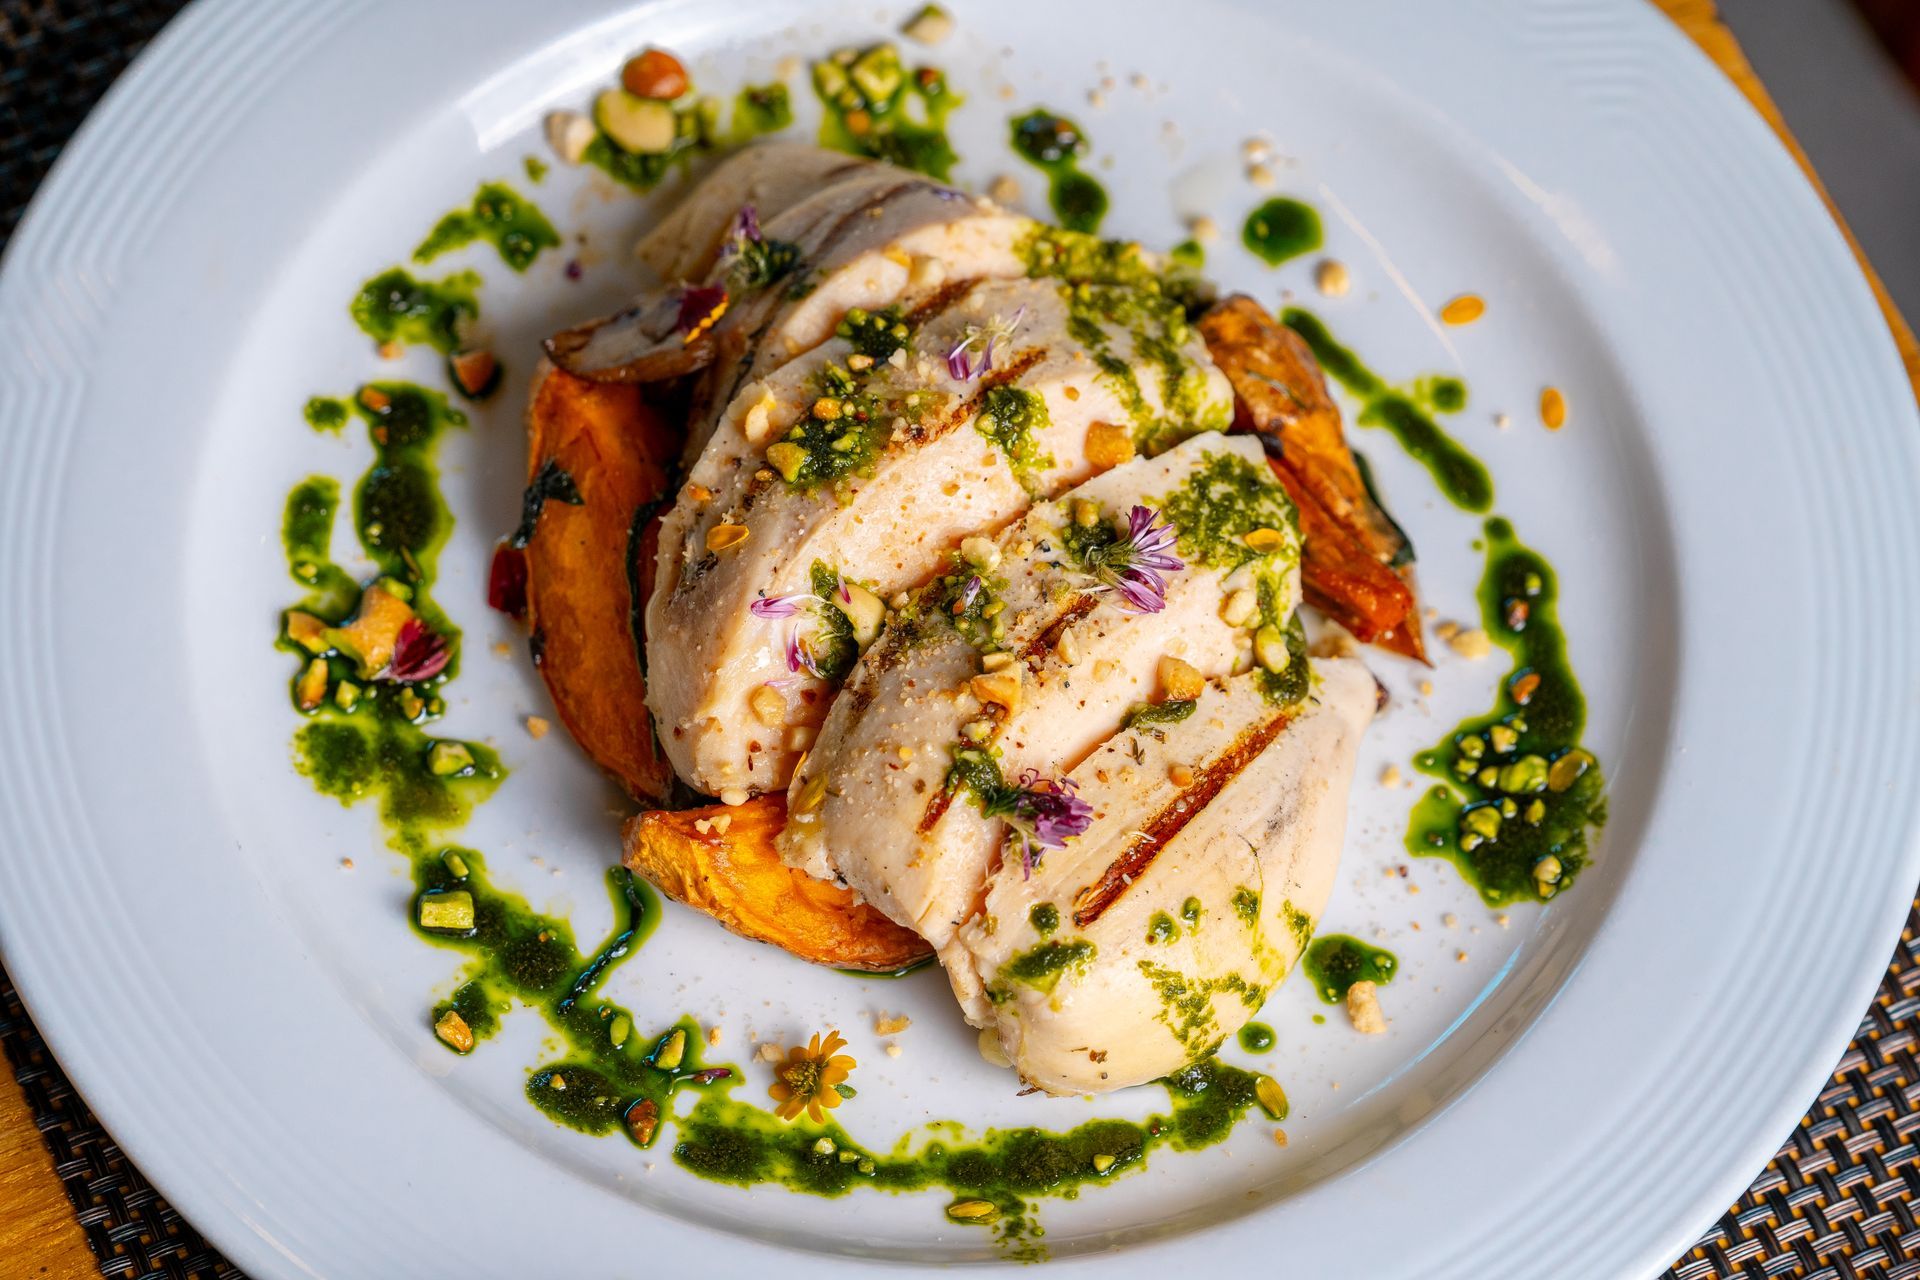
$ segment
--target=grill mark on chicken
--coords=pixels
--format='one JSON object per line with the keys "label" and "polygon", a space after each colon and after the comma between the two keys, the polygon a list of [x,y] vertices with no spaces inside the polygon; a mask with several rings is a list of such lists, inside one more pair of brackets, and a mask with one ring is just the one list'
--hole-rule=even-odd
{"label": "grill mark on chicken", "polygon": [[1091,593],[1081,593],[1038,633],[1017,655],[1035,674],[1059,642],[1060,638],[1073,624],[1093,611],[1099,602],[1097,596]]}
{"label": "grill mark on chicken", "polygon": [[1108,866],[1096,883],[1082,888],[1075,896],[1073,922],[1077,928],[1090,927],[1139,878],[1159,853],[1189,822],[1278,737],[1291,721],[1291,714],[1282,713],[1238,738],[1223,754],[1211,761],[1176,799],[1140,827],[1145,839],[1136,841]]}
{"label": "grill mark on chicken", "polygon": [[951,281],[941,286],[908,313],[905,318],[909,324],[919,327],[949,310],[960,302],[974,287],[982,282],[978,277],[971,277],[964,279]]}
{"label": "grill mark on chicken", "polygon": [[929,804],[916,828],[916,833],[923,836],[930,833],[951,806],[955,793],[944,786]]}

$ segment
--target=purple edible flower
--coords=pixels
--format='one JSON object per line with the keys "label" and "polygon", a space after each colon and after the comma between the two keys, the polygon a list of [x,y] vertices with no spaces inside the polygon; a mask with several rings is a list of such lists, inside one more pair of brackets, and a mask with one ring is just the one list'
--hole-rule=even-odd
{"label": "purple edible flower", "polygon": [[963,613],[970,608],[983,588],[983,581],[977,574],[969,578],[963,589],[959,604],[959,612]]}
{"label": "purple edible flower", "polygon": [[1165,607],[1165,574],[1184,570],[1186,564],[1171,552],[1177,536],[1171,525],[1159,522],[1160,512],[1137,504],[1130,511],[1127,534],[1115,543],[1093,549],[1088,555],[1088,570],[1104,588],[1115,589],[1125,600],[1124,608],[1134,613],[1156,613]]}
{"label": "purple edible flower", "polygon": [[786,638],[786,658],[789,671],[797,672],[804,670],[816,678],[822,674],[809,648],[797,628],[789,628]]}
{"label": "purple edible flower", "polygon": [[[968,325],[961,339],[947,354],[947,364],[950,375],[957,381],[970,381],[991,370],[997,345],[1001,340],[1011,341],[1023,320],[1026,308],[1024,304],[1008,321],[996,316],[985,325]],[[977,361],[972,354],[977,347],[980,352]]]}
{"label": "purple edible flower", "polygon": [[756,207],[751,201],[742,205],[736,216],[732,228],[731,236],[746,241],[759,242],[763,238],[758,221]]}
{"label": "purple edible flower", "polygon": [[810,594],[795,594],[776,596],[761,596],[749,604],[749,611],[753,616],[764,619],[777,619],[793,617],[803,609],[809,607],[815,598]]}
{"label": "purple edible flower", "polygon": [[1044,779],[1036,770],[1029,768],[1020,775],[1018,789],[1010,799],[1004,816],[1019,847],[1024,878],[1028,878],[1046,850],[1064,847],[1067,840],[1083,834],[1090,828],[1093,817],[1092,806],[1077,796],[1077,783],[1064,775],[1057,783]]}
{"label": "purple edible flower", "polygon": [[686,341],[690,343],[712,325],[726,309],[728,298],[727,289],[718,285],[686,286],[680,291],[674,331],[686,335]]}

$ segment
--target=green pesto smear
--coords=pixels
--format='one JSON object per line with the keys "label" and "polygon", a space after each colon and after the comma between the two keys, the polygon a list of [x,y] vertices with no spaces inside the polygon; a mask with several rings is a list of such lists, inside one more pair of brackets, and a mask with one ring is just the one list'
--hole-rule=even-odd
{"label": "green pesto smear", "polygon": [[1455,413],[1466,404],[1465,385],[1455,378],[1424,378],[1407,389],[1394,388],[1362,364],[1352,351],[1340,344],[1317,317],[1300,308],[1287,308],[1281,318],[1307,342],[1323,370],[1364,405],[1356,420],[1361,426],[1387,429],[1408,454],[1424,465],[1444,495],[1459,508],[1478,513],[1489,511],[1494,497],[1493,481],[1484,465],[1433,421],[1435,412]]}
{"label": "green pesto smear", "polygon": [[[895,1192],[942,1188],[955,1195],[953,1218],[993,1228],[1007,1242],[1031,1235],[1032,1200],[1043,1197],[1076,1198],[1082,1188],[1107,1182],[1144,1164],[1155,1149],[1196,1150],[1221,1142],[1256,1103],[1258,1075],[1209,1059],[1162,1079],[1170,1109],[1140,1122],[1097,1118],[1061,1134],[1030,1128],[986,1131],[977,1141],[935,1141],[914,1152],[883,1153],[861,1146],[837,1125],[785,1124],[763,1111],[714,1094],[702,1097],[682,1122],[673,1154],[677,1164],[704,1178],[745,1187],[772,1184],[815,1195],[838,1197],[863,1184]],[[972,1209],[969,1200],[990,1201],[991,1212]]]}
{"label": "green pesto smear", "polygon": [[1333,934],[1316,938],[1308,948],[1303,963],[1304,972],[1322,1001],[1331,1004],[1341,1003],[1354,983],[1364,980],[1384,985],[1391,981],[1398,967],[1398,959],[1390,952],[1370,945],[1348,935]]}
{"label": "green pesto smear", "polygon": [[821,146],[876,159],[947,181],[957,158],[946,133],[946,119],[961,102],[939,69],[926,65],[907,72],[894,45],[884,43],[863,49],[846,47],[812,64],[812,82],[825,111],[819,139]]}
{"label": "green pesto smear", "polygon": [[[1187,320],[1188,306],[1197,299],[1198,275],[1177,263],[1162,266],[1150,259],[1136,242],[1107,240],[1067,229],[1037,226],[1016,246],[1030,277],[1059,279],[1068,305],[1070,335],[1090,351],[1100,378],[1127,409],[1137,450],[1155,455],[1202,431],[1223,431],[1231,424],[1231,400],[1210,397],[1206,367],[1188,352],[1194,334]],[[1135,362],[1146,362],[1159,374],[1159,405],[1149,400],[1134,369]]]}
{"label": "green pesto smear", "polygon": [[1006,459],[1008,467],[1030,490],[1038,473],[1053,465],[1053,458],[1040,450],[1035,436],[1048,428],[1050,420],[1045,400],[1033,390],[1003,384],[990,387],[981,398],[979,410],[973,424],[977,432],[997,447]]}
{"label": "green pesto smear", "polygon": [[1317,212],[1310,206],[1297,200],[1282,197],[1268,200],[1250,213],[1243,227],[1242,240],[1247,248],[1269,266],[1277,266],[1291,259],[1320,248],[1323,242],[1322,225]]}
{"label": "green pesto smear", "polygon": [[303,417],[310,427],[319,432],[336,432],[344,426],[348,417],[348,407],[344,401],[332,397],[316,396],[309,399],[303,408]]}
{"label": "green pesto smear", "polygon": [[1581,745],[1586,704],[1566,655],[1565,639],[1557,618],[1557,579],[1545,559],[1517,541],[1509,522],[1497,516],[1486,522],[1487,565],[1478,589],[1485,632],[1512,656],[1514,668],[1501,683],[1492,711],[1461,723],[1436,746],[1414,758],[1418,769],[1441,779],[1414,807],[1405,843],[1412,854],[1449,857],[1489,905],[1545,900],[1568,887],[1588,861],[1589,833],[1606,821],[1604,782],[1598,759]]}
{"label": "green pesto smear", "polygon": [[418,280],[402,268],[394,267],[368,280],[354,297],[348,309],[357,326],[377,344],[426,345],[446,355],[461,347],[463,329],[480,314],[476,292],[481,283],[479,275],[466,270],[433,282]]}
{"label": "green pesto smear", "polygon": [[1072,120],[1037,108],[1011,121],[1011,144],[1016,152],[1048,176],[1050,209],[1061,226],[1077,232],[1096,233],[1110,203],[1103,185],[1082,170],[1078,161],[1090,146],[1083,130]]}
{"label": "green pesto smear", "polygon": [[810,490],[869,473],[892,433],[895,419],[916,424],[934,405],[931,393],[897,391],[888,383],[889,357],[909,344],[911,329],[895,308],[872,313],[855,307],[839,322],[835,335],[848,345],[844,360],[825,364],[813,378],[811,406],[766,453],[766,460],[791,487]]}
{"label": "green pesto smear", "polygon": [[[308,478],[288,494],[282,532],[291,576],[310,593],[283,616],[280,646],[300,658],[290,689],[295,706],[310,719],[295,735],[295,763],[320,791],[348,805],[372,799],[397,839],[419,842],[433,832],[457,828],[505,775],[495,754],[480,744],[434,737],[425,727],[444,712],[443,686],[457,674],[459,633],[430,599],[437,554],[453,523],[440,494],[434,457],[444,432],[467,422],[444,396],[409,383],[387,382],[363,385],[351,401],[351,412],[366,426],[375,458],[355,489],[355,524],[362,552],[377,563],[378,575],[363,586],[331,559],[331,535],[340,498],[338,483],[327,477]],[[454,655],[441,670],[420,679],[398,679],[386,668],[395,634],[407,620],[417,620],[443,639]]]}
{"label": "green pesto smear", "polygon": [[426,263],[443,254],[481,239],[493,245],[504,262],[516,272],[524,271],[544,248],[558,247],[561,238],[545,215],[532,203],[501,182],[482,183],[468,207],[450,211],[440,219],[411,256],[416,263]]}
{"label": "green pesto smear", "polygon": [[[1156,506],[1177,531],[1179,553],[1188,563],[1199,562],[1228,575],[1244,566],[1252,567],[1259,612],[1255,651],[1272,657],[1263,659],[1259,677],[1263,695],[1274,705],[1292,706],[1305,697],[1311,685],[1305,629],[1297,609],[1288,608],[1287,574],[1299,557],[1298,514],[1290,498],[1265,467],[1255,465],[1236,453],[1207,454],[1203,463],[1181,487],[1159,499]],[[1282,536],[1270,550],[1256,550],[1247,540],[1255,531],[1271,531]]]}
{"label": "green pesto smear", "polygon": [[732,141],[744,143],[756,137],[780,131],[791,125],[793,119],[790,95],[786,86],[778,81],[766,84],[746,87],[740,91],[735,100]]}
{"label": "green pesto smear", "polygon": [[1251,1053],[1262,1053],[1271,1049],[1277,1040],[1271,1026],[1257,1022],[1249,1022],[1242,1027],[1237,1036],[1240,1047],[1245,1051]]}
{"label": "green pesto smear", "polygon": [[[467,960],[456,989],[431,1012],[437,1035],[455,1052],[466,1052],[497,1030],[501,1016],[517,1002],[538,1010],[565,1045],[559,1057],[531,1073],[525,1089],[528,1099],[552,1120],[592,1135],[620,1131],[641,1146],[650,1145],[670,1112],[673,1092],[738,1076],[731,1067],[710,1067],[699,1058],[706,1039],[689,1018],[663,1029],[643,1030],[629,1011],[596,995],[612,971],[641,946],[658,922],[661,908],[653,891],[621,867],[607,873],[616,919],[611,936],[591,955],[581,954],[566,920],[534,912],[522,898],[490,885],[481,856],[467,849],[448,849],[414,856],[414,928],[424,939],[460,951]],[[444,919],[449,905],[457,927],[435,927],[423,922]]]}

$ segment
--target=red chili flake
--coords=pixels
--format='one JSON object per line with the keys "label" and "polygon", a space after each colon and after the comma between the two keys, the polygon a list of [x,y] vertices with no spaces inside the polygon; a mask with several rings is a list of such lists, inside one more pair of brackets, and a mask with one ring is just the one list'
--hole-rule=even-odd
{"label": "red chili flake", "polygon": [[491,607],[516,619],[524,618],[527,606],[527,570],[525,552],[502,541],[496,548],[490,569],[488,588],[488,602]]}
{"label": "red chili flake", "polygon": [[1505,614],[1505,622],[1508,629],[1516,632],[1524,630],[1530,615],[1530,605],[1525,599],[1513,598],[1506,601]]}
{"label": "red chili flake", "polygon": [[698,1084],[707,1084],[720,1080],[730,1078],[732,1074],[731,1069],[727,1067],[715,1067],[700,1070],[692,1073],[685,1078],[691,1082]]}
{"label": "red chili flake", "polygon": [[571,281],[579,281],[583,275],[583,269],[581,263],[576,259],[569,259],[565,266],[564,273],[567,279]]}
{"label": "red chili flake", "polygon": [[643,1147],[650,1145],[659,1124],[659,1107],[652,1099],[642,1099],[626,1111],[625,1119],[630,1135],[637,1144]]}
{"label": "red chili flake", "polygon": [[448,664],[452,655],[447,638],[435,632],[418,618],[411,618],[400,628],[386,674],[390,680],[405,683],[424,681],[440,673]]}
{"label": "red chili flake", "polygon": [[1518,705],[1524,706],[1528,704],[1541,683],[1541,677],[1535,672],[1527,672],[1514,679],[1510,687],[1511,696]]}
{"label": "red chili flake", "polygon": [[674,331],[685,334],[685,341],[691,343],[709,328],[725,311],[728,301],[727,291],[720,285],[688,287],[682,292]]}

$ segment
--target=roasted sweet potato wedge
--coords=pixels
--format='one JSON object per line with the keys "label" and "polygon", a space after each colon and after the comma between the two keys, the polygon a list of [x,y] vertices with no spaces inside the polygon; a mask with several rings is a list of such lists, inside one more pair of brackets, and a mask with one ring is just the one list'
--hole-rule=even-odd
{"label": "roasted sweet potato wedge", "polygon": [[1425,661],[1412,568],[1412,548],[1399,528],[1374,500],[1361,467],[1345,440],[1339,409],[1307,344],[1250,297],[1235,294],[1212,307],[1197,324],[1214,359],[1236,392],[1236,428],[1262,435],[1275,471],[1299,508],[1303,540],[1302,581],[1305,598],[1362,640]]}
{"label": "roasted sweet potato wedge", "polygon": [[742,805],[641,813],[626,824],[624,863],[669,896],[705,912],[741,936],[773,944],[814,963],[871,971],[893,971],[915,963],[931,954],[924,940],[853,896],[849,890],[784,865],[776,849],[775,837],[785,823],[785,797],[765,794]]}
{"label": "roasted sweet potato wedge", "polygon": [[590,758],[642,802],[661,803],[669,792],[673,775],[659,748],[645,702],[646,684],[640,632],[645,590],[651,585],[651,544],[646,535],[665,494],[680,446],[677,434],[632,384],[591,382],[543,364],[529,406],[529,489],[516,542],[524,542],[527,617],[535,660],[564,725]]}

